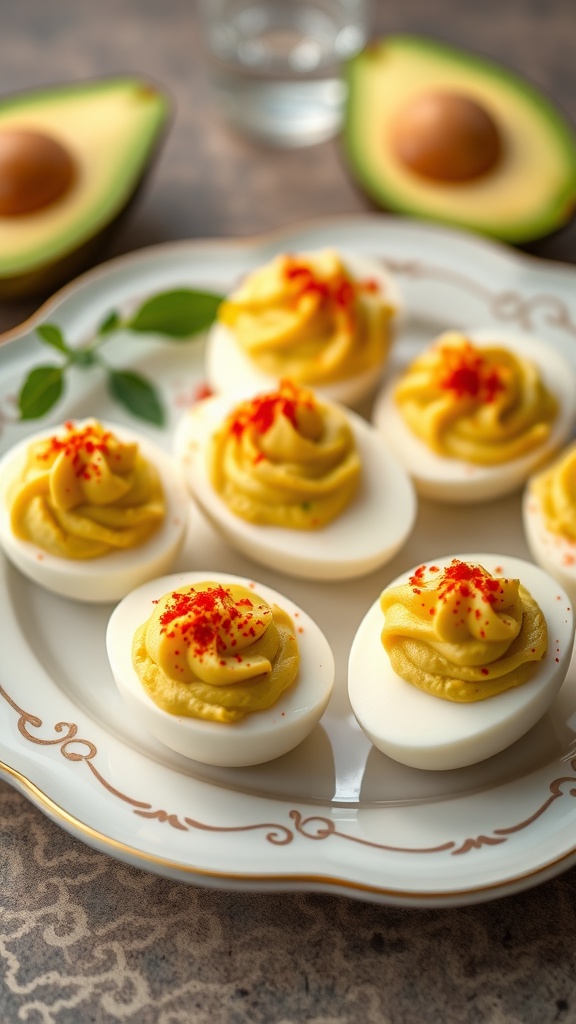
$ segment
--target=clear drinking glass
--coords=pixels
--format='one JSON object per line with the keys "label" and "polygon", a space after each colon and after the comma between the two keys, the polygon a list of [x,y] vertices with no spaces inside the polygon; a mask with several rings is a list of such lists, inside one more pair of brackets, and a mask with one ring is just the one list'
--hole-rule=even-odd
{"label": "clear drinking glass", "polygon": [[238,128],[252,136],[271,145],[293,147],[320,142],[332,136],[340,126],[345,96],[345,86],[340,74],[342,62],[359,51],[367,40],[369,0],[198,0],[206,47],[209,55],[211,81],[223,114]]}

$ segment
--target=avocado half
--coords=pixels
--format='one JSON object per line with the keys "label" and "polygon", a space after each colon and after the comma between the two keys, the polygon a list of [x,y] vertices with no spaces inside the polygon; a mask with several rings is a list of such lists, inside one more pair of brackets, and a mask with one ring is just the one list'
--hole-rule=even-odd
{"label": "avocado half", "polygon": [[[51,291],[89,265],[135,197],[153,163],[169,121],[172,107],[167,96],[154,84],[133,76],[90,80],[21,93],[0,100],[0,297],[9,299]],[[55,178],[54,188],[42,188],[47,179]],[[26,188],[33,196],[27,201]]]}
{"label": "avocado half", "polygon": [[[576,209],[576,140],[570,125],[539,90],[504,67],[423,36],[392,35],[371,43],[347,64],[348,95],[343,128],[343,149],[351,170],[363,190],[377,205],[393,211],[462,227],[517,244],[541,238],[568,222]],[[497,145],[484,134],[479,144],[479,155],[493,147],[485,165],[478,161],[478,173],[450,181],[450,170],[464,150],[474,144],[471,133],[461,135],[459,152],[453,116],[450,124],[443,124],[434,111],[424,109],[429,97],[455,98],[476,109],[490,122],[497,137]],[[428,132],[438,162],[438,146],[444,144],[443,168],[438,175],[432,162],[408,158],[410,144],[418,154],[418,131]]]}

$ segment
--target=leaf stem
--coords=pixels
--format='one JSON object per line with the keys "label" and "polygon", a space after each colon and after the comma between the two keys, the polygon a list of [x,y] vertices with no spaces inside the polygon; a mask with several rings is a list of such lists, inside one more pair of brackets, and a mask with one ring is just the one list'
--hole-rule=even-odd
{"label": "leaf stem", "polygon": [[138,373],[113,369],[101,356],[100,349],[118,331],[127,330],[136,334],[161,334],[173,342],[186,341],[209,327],[216,317],[222,297],[211,293],[181,288],[149,297],[128,319],[124,319],[114,310],[108,313],[92,336],[80,348],[72,348],[66,341],[60,328],[53,324],[42,324],[36,330],[39,339],[64,357],[61,365],[45,365],[32,370],[25,380],[18,397],[21,419],[37,419],[46,414],[63,394],[65,374],[72,365],[86,370],[97,365],[107,373],[110,394],[133,415],[160,426],[164,416],[161,399],[154,384]]}

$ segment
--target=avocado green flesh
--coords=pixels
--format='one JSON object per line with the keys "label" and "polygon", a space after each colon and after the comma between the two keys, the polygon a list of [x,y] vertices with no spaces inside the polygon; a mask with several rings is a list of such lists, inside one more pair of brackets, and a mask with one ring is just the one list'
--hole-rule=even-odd
{"label": "avocado green flesh", "polygon": [[48,282],[52,285],[74,274],[74,257],[87,258],[93,250],[93,243],[102,237],[128,205],[150,167],[169,114],[168,98],[142,79],[114,78],[58,87],[20,95],[0,102],[0,129],[28,129],[52,135],[68,149],[76,163],[76,175],[72,186],[64,196],[40,210],[15,216],[0,217],[0,295],[11,297],[42,287]]}
{"label": "avocado green flesh", "polygon": [[[348,64],[348,98],[343,137],[344,149],[352,172],[363,189],[376,204],[401,213],[464,227],[514,243],[527,242],[546,235],[569,220],[576,206],[576,142],[570,127],[553,105],[534,87],[502,67],[423,37],[391,36],[368,47]],[[472,97],[492,115],[504,138],[503,155],[495,169],[472,181],[453,184],[428,181],[402,165],[390,145],[391,124],[412,97],[431,91],[454,91]]]}

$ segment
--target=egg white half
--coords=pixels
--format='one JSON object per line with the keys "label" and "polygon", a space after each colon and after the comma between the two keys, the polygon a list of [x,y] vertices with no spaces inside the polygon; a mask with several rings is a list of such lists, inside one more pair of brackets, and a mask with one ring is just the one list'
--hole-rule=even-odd
{"label": "egg white half", "polygon": [[238,401],[230,396],[215,396],[199,402],[186,414],[177,427],[175,437],[175,454],[191,494],[207,518],[232,546],[256,561],[290,575],[309,579],[332,580],[359,577],[374,570],[391,559],[407,539],[415,523],[417,502],[413,485],[397,459],[389,453],[379,433],[358,415],[347,410],[347,417],[353,430],[362,465],[361,485],[353,501],[337,518],[321,529],[306,531],[250,523],[232,513],[210,483],[207,461],[207,449],[210,439]]}
{"label": "egg white half", "polygon": [[[9,560],[27,577],[44,588],[65,597],[84,602],[99,603],[119,600],[141,583],[170,569],[184,541],[190,510],[190,498],[168,452],[133,430],[116,424],[104,423],[104,427],[123,440],[138,443],[142,455],[155,466],[161,479],[166,505],[166,514],[162,523],[146,542],[134,548],[112,552],[97,558],[77,560],[56,556],[39,548],[36,544],[16,537],[12,532],[7,494],[12,483],[21,475],[29,445],[57,433],[58,427],[38,432],[21,441],[7,452],[0,461],[0,544]],[[79,428],[90,421],[74,421]]]}
{"label": "egg white half", "polygon": [[[205,352],[205,372],[208,385],[212,391],[218,394],[234,393],[248,396],[257,391],[268,391],[276,387],[283,373],[276,377],[261,370],[242,349],[230,328],[217,322],[209,330]],[[381,377],[388,354],[381,364],[342,380],[313,385],[315,391],[326,399],[354,407],[375,390]],[[385,271],[380,263],[358,255],[341,253],[343,264],[356,279],[373,278],[380,282],[383,293],[397,309],[391,328],[393,332],[402,313],[402,300],[396,281]]]}
{"label": "egg white half", "polygon": [[542,378],[559,403],[558,413],[547,440],[541,445],[519,458],[494,466],[483,466],[457,459],[444,457],[434,452],[408,428],[393,398],[399,375],[390,380],[376,398],[373,411],[373,422],[413,479],[418,493],[423,497],[442,502],[457,503],[474,503],[492,500],[510,493],[521,487],[531,473],[551,456],[568,438],[576,419],[576,405],[574,398],[576,387],[576,374],[570,362],[552,345],[530,335],[512,334],[494,329],[466,332],[466,336],[478,347],[498,344],[530,360],[539,368]]}
{"label": "egg white half", "polygon": [[576,542],[548,530],[543,516],[538,498],[530,492],[528,485],[523,495],[522,514],[525,535],[527,543],[534,560],[566,590],[572,601],[576,604]]}
{"label": "egg white half", "polygon": [[[169,575],[146,583],[132,592],[116,607],[109,621],[106,638],[109,661],[119,692],[139,723],[168,747],[196,761],[219,766],[236,767],[262,763],[280,756],[297,746],[310,734],[327,707],[333,687],[335,672],[334,656],[326,638],[314,621],[290,600],[269,587],[245,578],[209,571],[195,571]],[[132,665],[131,646],[136,629],[149,618],[159,598],[170,591],[204,581],[245,585],[270,604],[276,604],[291,617],[295,627],[300,655],[299,671],[295,681],[270,709],[250,714],[236,723],[220,723],[170,714],[157,706],[143,686]]]}
{"label": "egg white half", "polygon": [[[417,768],[431,770],[454,769],[479,762],[501,751],[525,734],[547,711],[565,679],[573,649],[574,619],[571,601],[561,586],[543,570],[529,562],[506,555],[467,554],[431,559],[428,563],[444,567],[454,558],[479,564],[494,575],[519,579],[539,605],[546,619],[548,630],[548,651],[527,683],[501,694],[472,703],[455,703],[425,693],[395,673],[380,639],[385,617],[377,600],[359,626],[351,648],[348,673],[348,690],[353,712],[360,726],[375,746],[396,761]],[[389,585],[405,582],[415,570],[411,569]]]}

